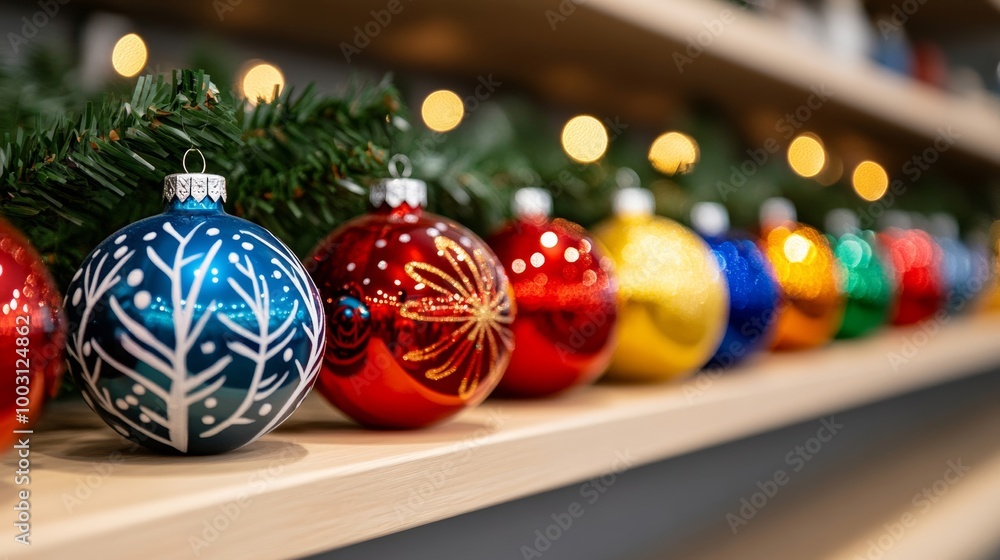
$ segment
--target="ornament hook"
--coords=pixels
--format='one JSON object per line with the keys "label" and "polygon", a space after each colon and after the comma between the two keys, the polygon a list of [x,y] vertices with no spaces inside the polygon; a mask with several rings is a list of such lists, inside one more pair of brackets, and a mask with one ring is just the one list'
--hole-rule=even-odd
{"label": "ornament hook", "polygon": [[[405,154],[396,154],[391,157],[388,163],[389,174],[394,178],[409,178],[412,172],[412,165],[410,160]],[[399,166],[401,163],[403,167],[402,172],[400,174]]]}
{"label": "ornament hook", "polygon": [[190,173],[187,167],[186,160],[187,157],[192,151],[195,152],[201,157],[203,166],[201,171],[198,173],[204,173],[207,167],[207,163],[204,155],[200,149],[195,148],[191,148],[186,151],[182,157],[182,165],[184,169],[185,173]]}

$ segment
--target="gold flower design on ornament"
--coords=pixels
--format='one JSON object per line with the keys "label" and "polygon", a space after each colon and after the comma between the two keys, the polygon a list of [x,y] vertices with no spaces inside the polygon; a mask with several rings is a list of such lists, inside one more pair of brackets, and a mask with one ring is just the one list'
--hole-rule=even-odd
{"label": "gold flower design on ornament", "polygon": [[511,305],[504,281],[498,282],[496,272],[481,249],[473,249],[471,255],[458,243],[441,235],[433,239],[439,255],[445,258],[453,270],[449,273],[427,263],[410,261],[403,268],[410,278],[434,291],[437,295],[405,302],[399,311],[402,316],[411,320],[442,323],[462,323],[459,327],[448,336],[424,348],[407,352],[402,360],[414,362],[437,360],[444,355],[444,362],[428,370],[424,375],[431,380],[438,380],[451,376],[466,363],[465,374],[459,386],[459,396],[465,398],[472,394],[478,385],[485,359],[487,368],[492,368],[499,358],[501,344],[508,351],[513,348],[513,334],[506,326],[512,322]]}

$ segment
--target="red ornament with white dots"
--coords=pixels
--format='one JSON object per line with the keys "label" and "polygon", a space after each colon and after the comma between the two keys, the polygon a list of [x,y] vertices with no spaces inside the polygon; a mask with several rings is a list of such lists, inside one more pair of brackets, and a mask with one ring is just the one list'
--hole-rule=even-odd
{"label": "red ornament with white dots", "polygon": [[550,220],[551,197],[544,189],[520,189],[515,195],[514,208],[516,219],[490,237],[489,242],[510,276],[519,313],[512,326],[516,342],[509,366],[496,392],[504,396],[541,397],[593,382],[608,368],[615,346],[617,331],[617,285],[610,257],[605,256],[589,233],[577,224],[561,219]]}
{"label": "red ornament with white dots", "polygon": [[416,428],[439,422],[484,400],[494,390],[509,360],[514,341],[510,328],[515,313],[506,275],[492,251],[476,235],[458,223],[425,211],[426,184],[410,178],[393,178],[374,185],[371,190],[372,212],[345,223],[317,246],[306,264],[324,300],[328,329],[326,355],[316,388],[336,407],[364,426],[384,428]]}

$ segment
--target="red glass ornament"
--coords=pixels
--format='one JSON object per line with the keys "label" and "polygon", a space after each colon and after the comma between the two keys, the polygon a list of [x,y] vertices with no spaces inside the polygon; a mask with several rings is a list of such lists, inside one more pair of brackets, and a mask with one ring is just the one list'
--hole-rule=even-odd
{"label": "red glass ornament", "polygon": [[497,384],[509,360],[514,341],[509,326],[515,316],[508,281],[494,254],[481,239],[458,223],[422,210],[427,195],[423,182],[410,179],[391,179],[372,186],[373,211],[345,223],[317,246],[307,264],[324,300],[328,323],[327,350],[316,388],[335,406],[362,425],[384,428],[416,428],[438,422],[484,400]]}
{"label": "red glass ornament", "polygon": [[879,240],[889,254],[893,265],[898,296],[895,310],[892,317],[892,323],[896,325],[906,325],[916,323],[932,316],[943,306],[945,298],[945,289],[940,265],[941,255],[939,246],[926,232],[919,230],[905,230],[897,228],[889,228],[879,234]]}
{"label": "red glass ornament", "polygon": [[63,353],[64,329],[61,319],[61,298],[55,284],[38,254],[20,233],[8,223],[0,219],[0,316],[0,453],[10,448],[16,437],[12,430],[29,429],[37,421],[44,403],[57,393],[64,365]]}
{"label": "red glass ornament", "polygon": [[[515,207],[515,212],[523,215],[490,237],[489,242],[510,276],[518,312],[512,327],[516,343],[509,365],[496,391],[503,396],[534,397],[550,395],[571,387],[592,382],[608,368],[615,346],[617,331],[617,284],[613,274],[613,263],[584,229],[576,224],[562,219],[548,220],[546,211]],[[548,192],[524,188],[518,195],[527,192],[549,202]]]}

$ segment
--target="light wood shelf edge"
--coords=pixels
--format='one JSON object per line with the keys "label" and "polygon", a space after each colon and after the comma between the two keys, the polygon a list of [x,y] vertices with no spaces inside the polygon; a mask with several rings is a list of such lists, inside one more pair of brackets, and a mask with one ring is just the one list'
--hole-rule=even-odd
{"label": "light wood shelf edge", "polygon": [[[316,398],[310,399],[283,428],[246,449],[219,457],[165,458],[130,451],[80,405],[54,407],[33,440],[32,506],[35,544],[30,549],[12,548],[12,539],[0,540],[0,555],[14,553],[20,558],[57,558],[85,551],[88,556],[126,551],[135,558],[273,558],[294,557],[351,544],[580,481],[622,466],[622,456],[636,466],[976,373],[1000,365],[1000,347],[994,340],[1000,321],[996,316],[950,320],[931,336],[918,329],[895,329],[865,340],[839,343],[811,352],[767,356],[727,375],[678,385],[590,387],[550,401],[491,401],[445,425],[417,432],[373,432],[352,428]],[[96,488],[70,510],[66,502],[97,472]],[[205,535],[206,524],[229,511],[238,512],[221,532]],[[910,342],[917,354],[895,370],[889,364],[890,353],[904,356]],[[201,537],[209,546],[193,550]],[[5,469],[13,465],[9,456],[2,461]]]}

